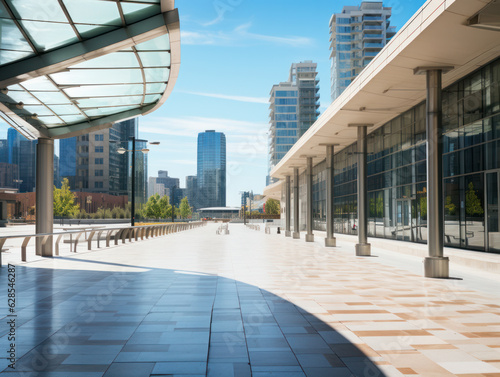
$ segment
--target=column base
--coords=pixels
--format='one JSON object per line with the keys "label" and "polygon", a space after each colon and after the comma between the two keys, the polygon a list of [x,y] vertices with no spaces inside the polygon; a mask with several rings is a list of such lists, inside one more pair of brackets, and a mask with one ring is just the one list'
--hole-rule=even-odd
{"label": "column base", "polygon": [[355,246],[356,252],[356,256],[371,256],[371,244],[367,243],[365,244],[356,244]]}
{"label": "column base", "polygon": [[292,233],[291,235],[291,231],[287,230],[285,232],[285,237],[291,237]]}
{"label": "column base", "polygon": [[298,232],[294,232],[293,235],[293,239],[300,239],[300,233]]}
{"label": "column base", "polygon": [[425,277],[432,278],[449,278],[449,257],[427,257],[424,261],[424,265]]}
{"label": "column base", "polygon": [[306,234],[305,241],[308,242],[314,242],[314,234]]}
{"label": "column base", "polygon": [[325,238],[325,247],[336,247],[336,238],[334,237],[332,238]]}

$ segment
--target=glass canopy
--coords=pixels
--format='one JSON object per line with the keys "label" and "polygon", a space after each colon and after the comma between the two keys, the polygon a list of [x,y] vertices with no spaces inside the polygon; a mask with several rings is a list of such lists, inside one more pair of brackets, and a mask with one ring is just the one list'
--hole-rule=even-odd
{"label": "glass canopy", "polygon": [[[0,0],[0,71],[32,59],[57,56],[58,51],[72,46],[82,51],[78,59],[69,59],[46,73],[15,75],[15,84],[2,86],[10,80],[0,80],[1,117],[28,137],[64,137],[86,128],[88,133],[92,127],[119,120],[119,116],[109,116],[123,114],[122,118],[138,115],[155,108],[164,96],[170,83],[172,49],[168,22],[160,0],[43,0]],[[163,28],[156,28],[146,32],[141,29],[158,15],[162,16]],[[122,40],[114,40],[121,29],[127,29],[127,37]],[[99,48],[86,50],[87,46],[99,44]],[[105,45],[108,39],[116,44],[109,46]],[[138,33],[130,38],[130,34],[140,29]],[[61,128],[57,133],[50,131]]]}

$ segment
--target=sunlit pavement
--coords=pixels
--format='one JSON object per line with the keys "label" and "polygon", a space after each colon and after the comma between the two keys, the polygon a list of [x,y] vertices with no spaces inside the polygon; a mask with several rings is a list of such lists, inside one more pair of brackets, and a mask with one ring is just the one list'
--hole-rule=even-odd
{"label": "sunlit pavement", "polygon": [[117,377],[167,376],[262,377],[267,376],[300,377],[333,376],[500,376],[500,297],[484,293],[499,287],[496,280],[481,280],[489,289],[477,292],[467,280],[436,280],[423,278],[413,266],[416,260],[408,257],[408,269],[385,263],[383,258],[357,258],[352,243],[339,242],[340,247],[327,249],[317,243],[309,243],[249,229],[241,225],[229,225],[230,235],[216,235],[217,224],[206,227],[112,248],[42,260],[16,266],[16,293],[15,370],[10,368],[8,331],[8,269],[3,267],[0,274],[0,300],[1,316],[0,365],[6,376]]}

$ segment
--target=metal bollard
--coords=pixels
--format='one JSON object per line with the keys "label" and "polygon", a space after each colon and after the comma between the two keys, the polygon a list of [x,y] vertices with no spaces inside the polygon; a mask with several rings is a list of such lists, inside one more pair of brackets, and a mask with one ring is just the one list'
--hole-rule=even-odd
{"label": "metal bollard", "polygon": [[280,227],[277,227],[277,234],[281,234],[280,229]]}

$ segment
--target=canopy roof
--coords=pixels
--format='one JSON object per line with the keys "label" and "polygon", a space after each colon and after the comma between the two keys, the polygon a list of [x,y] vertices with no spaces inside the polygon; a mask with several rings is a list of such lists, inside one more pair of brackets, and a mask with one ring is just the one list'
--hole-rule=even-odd
{"label": "canopy roof", "polygon": [[180,34],[178,13],[172,0],[0,0],[0,116],[7,122],[28,138],[63,138],[77,135],[108,127],[115,122],[151,112],[160,107],[172,90],[177,78],[180,62]]}

